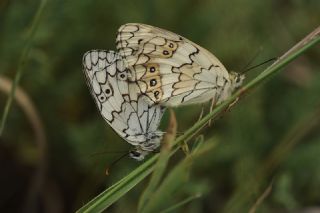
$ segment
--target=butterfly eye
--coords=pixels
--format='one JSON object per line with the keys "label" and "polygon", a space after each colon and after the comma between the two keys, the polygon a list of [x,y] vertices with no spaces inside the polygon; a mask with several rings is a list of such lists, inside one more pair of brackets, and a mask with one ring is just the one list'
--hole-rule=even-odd
{"label": "butterfly eye", "polygon": [[242,79],[241,75],[237,75],[236,78],[236,83],[242,82],[240,81],[242,80],[241,77]]}
{"label": "butterfly eye", "polygon": [[130,152],[130,155],[133,157],[139,158],[138,157],[142,154],[137,151],[133,150]]}
{"label": "butterfly eye", "polygon": [[152,87],[156,85],[157,83],[156,79],[151,79],[150,82],[150,86],[152,86]]}

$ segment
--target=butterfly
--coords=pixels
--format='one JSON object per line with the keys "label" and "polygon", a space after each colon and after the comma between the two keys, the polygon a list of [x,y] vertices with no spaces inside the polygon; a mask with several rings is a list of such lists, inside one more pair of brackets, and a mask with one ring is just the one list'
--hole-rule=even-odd
{"label": "butterfly", "polygon": [[163,133],[157,129],[164,111],[164,107],[157,105],[152,105],[146,102],[143,95],[138,96],[131,87],[134,85],[128,83],[128,70],[122,57],[114,51],[96,50],[91,50],[84,54],[83,59],[83,66],[87,84],[98,108],[103,118],[113,129],[121,137],[134,146],[134,149],[128,154],[133,158],[137,160],[142,160],[148,153],[152,152],[159,147]]}
{"label": "butterfly", "polygon": [[134,87],[137,93],[146,96],[146,101],[151,104],[158,104],[169,107],[208,102],[211,98],[213,105],[220,103],[229,97],[233,91],[241,85],[244,79],[244,75],[233,72],[228,72],[222,63],[212,54],[207,50],[202,47],[183,37],[172,32],[145,24],[134,23],[130,23],[121,26],[118,31],[116,42],[117,51],[126,63],[129,74],[128,80]]}

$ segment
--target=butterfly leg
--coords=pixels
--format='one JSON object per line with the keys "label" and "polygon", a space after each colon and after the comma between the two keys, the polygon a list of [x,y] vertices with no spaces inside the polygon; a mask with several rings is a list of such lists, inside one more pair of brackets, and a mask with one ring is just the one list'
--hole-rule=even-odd
{"label": "butterfly leg", "polygon": [[[216,102],[214,98],[213,98],[211,102],[210,110],[210,114],[213,110],[213,108],[214,108],[216,104],[215,105]],[[212,123],[212,119],[210,119],[208,123],[209,128],[210,127]]]}
{"label": "butterfly leg", "polygon": [[230,111],[233,106],[238,102],[239,98],[238,96],[234,101],[230,104],[229,105],[226,110],[226,111]]}
{"label": "butterfly leg", "polygon": [[202,119],[204,111],[204,106],[202,103],[201,110],[198,120],[199,121]]}

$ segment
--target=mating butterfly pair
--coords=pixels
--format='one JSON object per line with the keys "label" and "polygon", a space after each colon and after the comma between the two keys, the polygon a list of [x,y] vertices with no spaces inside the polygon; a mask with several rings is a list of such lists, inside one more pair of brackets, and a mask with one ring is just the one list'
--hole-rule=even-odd
{"label": "mating butterfly pair", "polygon": [[142,160],[146,155],[159,147],[163,134],[158,128],[162,116],[166,107],[172,107],[206,102],[212,99],[213,103],[217,104],[229,97],[234,90],[242,84],[244,76],[234,72],[229,73],[219,60],[207,50],[183,37],[168,31],[155,27],[143,24],[125,24],[119,28],[116,41],[117,51],[93,50],[86,53],[83,58],[83,64],[88,86],[101,114],[108,124],[124,139],[135,147],[130,153],[131,158]]}

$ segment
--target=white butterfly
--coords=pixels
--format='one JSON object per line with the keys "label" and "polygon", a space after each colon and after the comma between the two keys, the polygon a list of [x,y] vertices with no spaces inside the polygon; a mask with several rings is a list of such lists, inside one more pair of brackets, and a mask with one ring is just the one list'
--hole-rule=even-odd
{"label": "white butterfly", "polygon": [[145,155],[155,150],[159,145],[163,134],[158,128],[161,118],[164,112],[164,108],[158,105],[151,105],[145,102],[143,95],[138,97],[138,95],[131,87],[135,85],[128,84],[127,78],[128,76],[128,71],[122,58],[116,53],[112,51],[96,50],[92,50],[84,54],[83,61],[84,71],[89,88],[99,110],[101,114],[108,124],[123,138],[129,143],[136,147],[130,152],[130,156],[135,159],[140,160],[144,159]]}
{"label": "white butterfly", "polygon": [[205,49],[185,38],[174,33],[155,27],[143,24],[134,23],[123,25],[119,28],[116,43],[118,52],[125,61],[130,71],[129,81],[133,84],[137,93],[147,95],[147,102],[155,104],[160,104],[164,106],[174,106],[198,103],[202,103],[211,99],[214,105],[228,98],[234,90],[241,85],[245,75],[233,72],[228,72],[221,62],[215,56]]}

